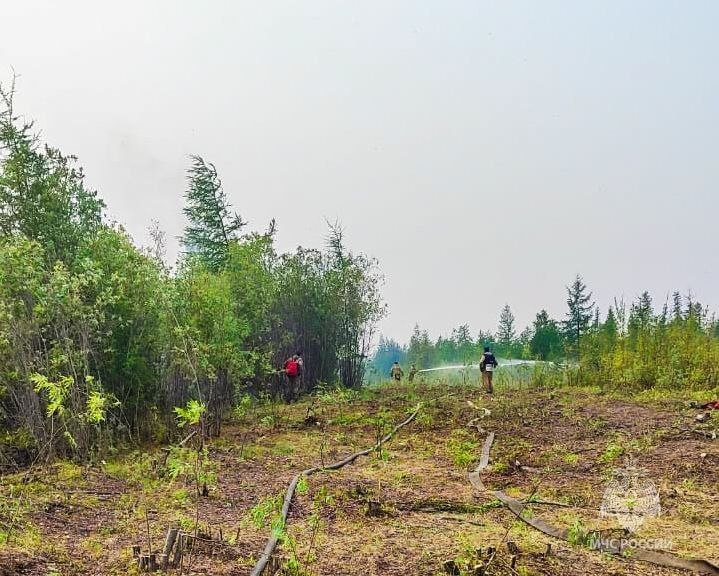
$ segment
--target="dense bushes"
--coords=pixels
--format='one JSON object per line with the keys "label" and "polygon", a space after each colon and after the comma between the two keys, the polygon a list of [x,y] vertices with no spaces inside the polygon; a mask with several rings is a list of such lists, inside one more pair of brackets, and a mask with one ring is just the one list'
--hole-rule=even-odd
{"label": "dense bushes", "polygon": [[[3,414],[9,429],[25,428],[49,456],[56,449],[84,452],[97,445],[109,426],[129,425],[139,406],[153,395],[151,372],[157,346],[150,340],[158,321],[153,306],[142,310],[143,301],[151,302],[157,287],[157,275],[151,263],[133,249],[125,235],[107,227],[88,242],[87,250],[97,249],[99,258],[78,257],[72,268],[61,261],[49,262],[46,252],[38,242],[18,235],[7,237],[0,243],[0,352]],[[126,403],[123,413],[113,411],[120,401]]]}
{"label": "dense bushes", "polygon": [[24,449],[30,457],[50,458],[57,454],[86,457],[119,443],[165,434],[174,429],[175,408],[194,400],[204,405],[203,426],[208,433],[218,432],[223,413],[248,391],[285,392],[277,370],[288,355],[300,349],[306,354],[305,389],[311,389],[319,382],[341,380],[346,386],[359,386],[374,325],[383,312],[375,261],[346,251],[340,227],[332,225],[326,250],[299,250],[293,254],[278,255],[274,248],[274,221],[266,233],[241,233],[246,223],[230,211],[215,167],[193,156],[185,196],[189,222],[183,242],[187,250],[173,272],[161,261],[163,236],[154,230],[156,245],[150,250],[138,249],[123,230],[102,220],[104,205],[95,192],[86,189],[75,160],[39,143],[30,126],[12,114],[12,93],[3,93],[0,108],[0,466],[4,444]]}

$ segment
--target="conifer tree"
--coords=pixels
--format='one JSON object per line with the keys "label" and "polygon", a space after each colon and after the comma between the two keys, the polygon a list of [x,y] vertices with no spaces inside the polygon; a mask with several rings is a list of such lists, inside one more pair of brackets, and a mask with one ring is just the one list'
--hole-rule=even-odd
{"label": "conifer tree", "polygon": [[612,341],[616,338],[618,331],[617,321],[614,310],[611,305],[608,310],[606,319],[602,326],[602,330],[605,335]]}
{"label": "conifer tree", "polygon": [[676,323],[681,321],[683,316],[682,307],[682,298],[679,291],[675,291],[672,296],[672,321]]}
{"label": "conifer tree", "polygon": [[515,318],[508,304],[506,304],[502,309],[500,316],[497,334],[497,340],[501,347],[503,353],[509,352],[516,337],[515,322]]}
{"label": "conifer tree", "polygon": [[188,188],[185,195],[186,205],[183,210],[189,221],[182,238],[182,242],[188,253],[198,255],[210,270],[216,271],[223,267],[227,260],[231,242],[239,238],[239,233],[245,224],[237,213],[232,214],[226,196],[214,165],[206,162],[199,156],[191,156],[192,164],[188,171]]}
{"label": "conifer tree", "polygon": [[590,327],[593,316],[594,304],[591,299],[593,294],[587,291],[587,287],[580,275],[576,275],[572,285],[567,287],[567,300],[568,310],[563,326],[565,337],[570,348],[575,350],[582,335],[586,333]]}
{"label": "conifer tree", "polygon": [[631,337],[636,337],[637,334],[647,329],[654,321],[654,310],[651,295],[645,290],[640,296],[636,302],[632,304],[628,324]]}
{"label": "conifer tree", "polygon": [[469,326],[468,324],[463,324],[453,330],[452,336],[459,358],[464,363],[470,363],[474,358],[476,350],[473,343]]}

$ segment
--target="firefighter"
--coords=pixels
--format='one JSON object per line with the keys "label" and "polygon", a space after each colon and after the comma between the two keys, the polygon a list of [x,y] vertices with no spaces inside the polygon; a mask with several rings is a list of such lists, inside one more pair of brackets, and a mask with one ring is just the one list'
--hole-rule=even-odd
{"label": "firefighter", "polygon": [[498,366],[498,362],[488,346],[485,346],[482,358],[480,362],[480,370],[482,374],[482,379],[485,387],[488,394],[492,394],[493,392],[492,378],[494,369]]}
{"label": "firefighter", "polygon": [[401,381],[403,375],[403,371],[401,367],[396,360],[391,367],[390,375],[393,380],[397,382]]}

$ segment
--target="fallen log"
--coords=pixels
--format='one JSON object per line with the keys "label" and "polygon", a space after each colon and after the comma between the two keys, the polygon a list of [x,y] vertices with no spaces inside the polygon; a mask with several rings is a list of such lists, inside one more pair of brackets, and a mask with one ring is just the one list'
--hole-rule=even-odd
{"label": "fallen log", "polygon": [[[294,494],[300,480],[318,472],[336,470],[352,463],[359,458],[367,455],[381,448],[382,445],[387,442],[402,428],[414,420],[422,407],[421,403],[407,418],[398,424],[386,435],[382,438],[374,445],[364,450],[354,453],[339,461],[326,466],[318,466],[304,470],[293,477],[286,491],[280,515],[283,525],[286,521]],[[261,576],[279,541],[278,536],[273,533],[268,540],[259,559],[250,574],[252,576]]]}
{"label": "fallen log", "polygon": [[[719,567],[703,559],[686,559],[667,552],[662,552],[637,548],[630,548],[628,558],[664,567],[682,569],[703,574],[719,575]],[[553,526],[534,516],[528,517],[522,514],[524,510],[531,502],[531,498],[527,501],[521,501],[511,497],[502,491],[489,491],[489,493],[501,502],[521,521],[549,536],[569,542],[568,530]],[[487,467],[490,451],[495,437],[492,431],[487,437],[484,444],[480,463],[475,471],[469,474],[469,480],[475,488],[486,490],[479,476],[479,472]],[[628,551],[599,540],[594,550],[622,556]]]}

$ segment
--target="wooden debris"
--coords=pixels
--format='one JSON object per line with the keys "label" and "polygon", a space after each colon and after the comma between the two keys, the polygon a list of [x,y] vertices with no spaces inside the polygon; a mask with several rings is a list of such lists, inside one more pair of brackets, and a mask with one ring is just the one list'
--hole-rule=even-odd
{"label": "wooden debris", "polygon": [[380,516],[382,513],[382,507],[380,502],[375,500],[368,500],[367,505],[367,516]]}
{"label": "wooden debris", "polygon": [[282,566],[282,562],[278,557],[273,556],[268,563],[267,570],[270,575],[275,575],[281,570]]}
{"label": "wooden debris", "polygon": [[308,427],[319,426],[320,422],[318,418],[313,414],[311,414],[306,417],[303,422],[304,427]]}
{"label": "wooden debris", "polygon": [[194,430],[177,445],[181,447],[185,444],[197,434],[197,430]]}
{"label": "wooden debris", "polygon": [[138,557],[138,566],[141,571],[148,571],[149,565],[149,555],[143,554]]}
{"label": "wooden debris", "polygon": [[183,554],[184,537],[184,533],[178,533],[171,562],[172,566],[177,567],[181,565]]}
{"label": "wooden debris", "polygon": [[157,556],[157,560],[158,566],[160,570],[167,570],[168,566],[168,555],[164,553],[159,553]]}
{"label": "wooden debris", "polygon": [[178,529],[170,527],[167,532],[162,554],[164,557],[164,566],[161,567],[166,570],[167,565],[167,561],[171,554],[177,538],[178,533]]}
{"label": "wooden debris", "polygon": [[382,516],[384,512],[382,506],[381,502],[374,500],[367,500],[367,508],[366,512],[367,516],[374,517]]}
{"label": "wooden debris", "polygon": [[149,572],[153,572],[157,571],[158,567],[157,561],[156,554],[143,554],[138,557],[138,566],[141,571]]}
{"label": "wooden debris", "polygon": [[[296,475],[290,483],[286,491],[280,516],[283,522],[286,522],[295,491],[300,480],[318,472],[339,469],[353,462],[359,458],[367,455],[381,448],[383,444],[387,442],[402,428],[414,420],[422,407],[421,403],[407,418],[397,425],[374,445],[364,450],[354,453],[339,461],[326,466],[318,466],[304,470]],[[268,540],[257,563],[251,571],[250,576],[258,576],[262,575],[278,543],[278,535],[272,534]],[[450,396],[455,394],[449,394],[442,397]]]}
{"label": "wooden debris", "polygon": [[448,560],[442,563],[442,567],[445,573],[449,574],[451,576],[459,576],[461,572],[459,567],[454,560]]}

